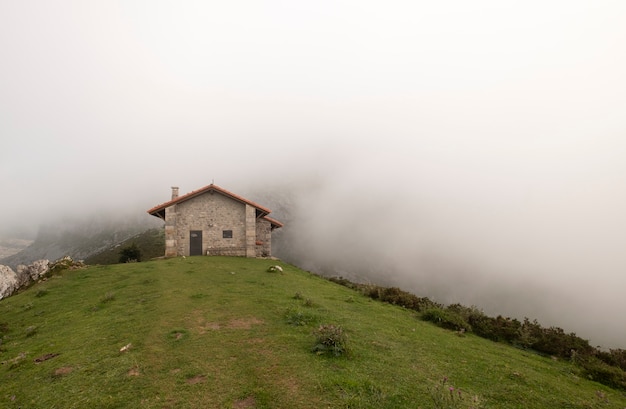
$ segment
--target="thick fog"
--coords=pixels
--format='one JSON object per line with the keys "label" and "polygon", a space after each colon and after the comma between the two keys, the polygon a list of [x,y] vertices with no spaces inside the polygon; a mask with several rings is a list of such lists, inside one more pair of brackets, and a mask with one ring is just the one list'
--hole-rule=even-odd
{"label": "thick fog", "polygon": [[626,347],[625,289],[626,251],[626,3],[619,1],[495,1],[407,2],[155,1],[41,1],[0,2],[0,237],[34,237],[40,224],[69,217],[117,212],[145,214],[145,210],[169,199],[171,185],[186,193],[212,182],[274,208],[274,216],[287,223],[276,235],[276,252],[288,261],[310,270],[405,288],[438,301],[476,305],[488,313],[535,318],[545,325],[556,325],[606,347]]}

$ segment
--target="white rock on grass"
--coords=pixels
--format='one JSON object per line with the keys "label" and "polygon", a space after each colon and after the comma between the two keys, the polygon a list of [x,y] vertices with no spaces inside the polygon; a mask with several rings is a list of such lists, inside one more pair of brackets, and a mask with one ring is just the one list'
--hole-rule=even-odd
{"label": "white rock on grass", "polygon": [[[16,273],[8,266],[0,265],[0,299],[2,299],[10,296],[17,292],[21,288],[26,287],[43,278],[50,272],[50,264],[48,260],[39,260],[27,265],[18,265]],[[70,258],[69,260],[73,266],[74,262]],[[66,258],[60,260],[66,262]]]}
{"label": "white rock on grass", "polygon": [[9,296],[16,292],[19,287],[18,282],[17,274],[8,266],[0,265],[0,300]]}

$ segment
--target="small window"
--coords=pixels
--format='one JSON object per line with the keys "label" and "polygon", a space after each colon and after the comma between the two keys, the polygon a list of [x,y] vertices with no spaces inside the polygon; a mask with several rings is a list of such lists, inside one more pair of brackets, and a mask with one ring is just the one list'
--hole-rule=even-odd
{"label": "small window", "polygon": [[223,238],[232,238],[233,236],[232,230],[223,230]]}

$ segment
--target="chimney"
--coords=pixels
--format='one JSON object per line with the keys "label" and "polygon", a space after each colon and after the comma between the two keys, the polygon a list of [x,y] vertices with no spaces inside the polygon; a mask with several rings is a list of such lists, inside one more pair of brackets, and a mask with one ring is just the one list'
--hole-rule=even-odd
{"label": "chimney", "polygon": [[172,191],[171,200],[172,200],[176,199],[179,195],[179,188],[177,187],[171,187]]}

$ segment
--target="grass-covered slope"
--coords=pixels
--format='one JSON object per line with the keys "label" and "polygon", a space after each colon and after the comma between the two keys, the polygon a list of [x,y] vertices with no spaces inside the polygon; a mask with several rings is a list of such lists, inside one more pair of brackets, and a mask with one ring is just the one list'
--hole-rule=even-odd
{"label": "grass-covered slope", "polygon": [[[0,408],[441,408],[626,408],[624,394],[580,377],[575,366],[470,335],[461,336],[418,319],[414,312],[372,300],[350,289],[282,263],[283,272],[266,272],[273,261],[240,258],[194,257],[96,267],[66,272],[0,303]],[[348,356],[317,355],[311,351],[316,342],[312,332],[322,324],[338,324],[348,333]],[[463,403],[448,401],[451,386],[456,400],[460,389]],[[436,389],[444,377],[448,378],[443,388]]]}
{"label": "grass-covered slope", "polygon": [[133,245],[137,246],[141,254],[141,260],[149,260],[153,258],[162,257],[164,254],[165,243],[164,232],[163,228],[155,229],[147,230],[128,239],[114,245],[96,254],[91,255],[85,259],[85,263],[92,265],[101,264],[105,265],[110,264],[116,264],[120,262],[120,253],[123,249]]}

